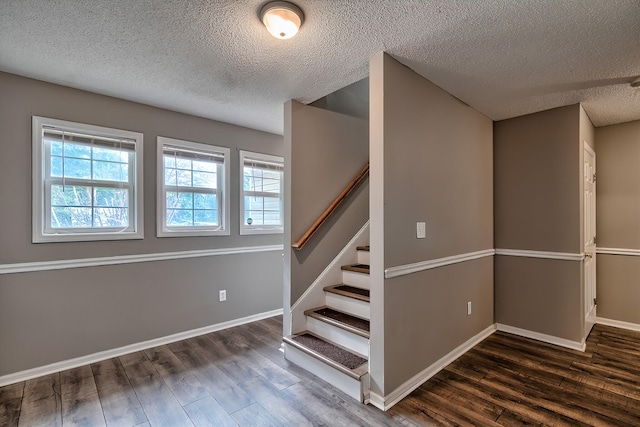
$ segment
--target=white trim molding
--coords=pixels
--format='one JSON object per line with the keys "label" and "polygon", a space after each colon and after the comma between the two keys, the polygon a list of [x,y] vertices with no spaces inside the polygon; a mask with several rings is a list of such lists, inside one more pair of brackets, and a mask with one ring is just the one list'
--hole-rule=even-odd
{"label": "white trim molding", "polygon": [[537,251],[529,250],[507,249],[495,249],[495,255],[535,258],[560,260],[577,261],[582,261],[585,257],[584,253],[571,253],[559,252]]}
{"label": "white trim molding", "polygon": [[435,268],[463,262],[482,258],[492,256],[496,253],[494,249],[485,250],[446,257],[423,261],[415,263],[385,268],[385,278],[387,279],[414,273]]}
{"label": "white trim molding", "polygon": [[580,342],[541,333],[510,326],[498,323],[496,323],[496,330],[512,334],[559,346],[584,352],[587,344],[584,341]]}
{"label": "white trim molding", "polygon": [[92,258],[47,261],[23,263],[0,264],[0,275],[7,274],[22,273],[77,268],[124,264],[192,258],[250,253],[280,251],[284,251],[284,245],[268,245],[266,246],[258,246],[231,248],[198,250],[142,254]]}
{"label": "white trim molding", "polygon": [[466,341],[425,369],[404,383],[388,395],[384,397],[370,391],[369,401],[372,405],[384,411],[389,409],[425,382],[427,381],[451,363],[495,332],[496,328],[495,323],[491,325]]}
{"label": "white trim molding", "polygon": [[628,322],[598,317],[596,319],[596,323],[608,326],[615,327],[628,330],[640,332],[640,324],[632,323]]}
{"label": "white trim molding", "polygon": [[121,347],[71,359],[2,376],[0,376],[0,387],[12,384],[65,370],[71,369],[93,363],[135,352],[195,337],[249,323],[283,314],[283,309],[277,309],[271,311],[257,314],[204,327],[178,333]]}
{"label": "white trim molding", "polygon": [[602,248],[598,247],[596,250],[596,254],[618,255],[633,256],[640,256],[640,249],[615,248]]}

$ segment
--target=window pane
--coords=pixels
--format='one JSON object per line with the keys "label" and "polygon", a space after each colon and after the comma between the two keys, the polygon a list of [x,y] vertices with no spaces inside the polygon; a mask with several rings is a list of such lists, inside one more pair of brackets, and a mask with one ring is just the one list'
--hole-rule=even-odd
{"label": "window pane", "polygon": [[170,186],[177,186],[177,174],[176,169],[171,169],[167,168],[166,170],[165,168],[165,185]]}
{"label": "window pane", "polygon": [[193,226],[193,211],[191,210],[167,209],[166,226]]}
{"label": "window pane", "polygon": [[63,148],[63,153],[64,157],[67,157],[83,159],[91,159],[91,146],[78,144],[68,143],[64,143]]}
{"label": "window pane", "polygon": [[94,208],[94,220],[93,227],[120,227],[125,228],[129,226],[128,209],[126,208]]}
{"label": "window pane", "polygon": [[127,208],[129,205],[129,189],[109,188],[103,188],[99,187],[94,190],[95,194],[94,203],[95,206],[121,208]]}
{"label": "window pane", "polygon": [[175,156],[165,155],[163,156],[164,162],[164,166],[168,168],[175,168]]}
{"label": "window pane", "polygon": [[104,148],[98,147],[93,147],[93,159],[96,160],[110,161],[113,162],[128,163],[128,153],[117,149]]}
{"label": "window pane", "polygon": [[50,144],[51,150],[51,154],[54,155],[58,156],[62,156],[62,143],[60,142],[54,141],[50,141],[46,141]]}
{"label": "window pane", "polygon": [[205,172],[193,172],[193,187],[206,188],[217,188],[216,178],[217,178],[215,173]]}
{"label": "window pane", "polygon": [[86,208],[82,207],[51,207],[51,228],[90,228],[92,225],[92,209],[89,207]]}
{"label": "window pane", "polygon": [[193,170],[196,171],[212,172],[216,172],[216,164],[211,162],[201,161],[193,161]]}
{"label": "window pane", "polygon": [[50,172],[50,176],[55,177],[62,177],[63,175],[63,161],[62,157],[51,156]]}
{"label": "window pane", "polygon": [[217,194],[209,194],[195,193],[194,196],[194,207],[197,209],[214,209],[214,210],[218,208],[217,203]]}
{"label": "window pane", "polygon": [[97,180],[113,181],[124,182],[128,182],[128,164],[110,162],[100,161],[93,161],[93,178]]}
{"label": "window pane", "polygon": [[194,225],[199,226],[207,226],[205,225],[218,226],[218,210],[194,210]]}
{"label": "window pane", "polygon": [[91,161],[64,157],[64,177],[72,178],[91,179]]}
{"label": "window pane", "polygon": [[187,159],[179,158],[181,157],[176,157],[176,162],[177,168],[182,169],[191,170],[192,168],[192,161]]}
{"label": "window pane", "polygon": [[264,208],[265,210],[278,211],[280,210],[280,199],[278,198],[271,197],[267,197],[265,198],[264,199]]}
{"label": "window pane", "polygon": [[190,187],[192,186],[192,173],[190,170],[186,170],[178,169],[177,172],[177,181],[179,186],[183,186]]}
{"label": "window pane", "polygon": [[[263,211],[245,211],[246,213],[245,218],[246,224],[253,225],[263,225]],[[251,220],[252,224],[249,224],[249,219]]]}
{"label": "window pane", "polygon": [[91,198],[92,187],[64,185],[66,186],[58,185],[51,185],[51,206],[68,206],[79,207],[86,206],[90,207],[92,204],[92,196]]}
{"label": "window pane", "polygon": [[282,224],[281,219],[281,215],[279,211],[275,212],[271,211],[266,211],[264,214],[264,225],[280,225]]}
{"label": "window pane", "polygon": [[264,178],[263,181],[263,191],[266,192],[276,193],[280,193],[280,179],[276,180]]}
{"label": "window pane", "polygon": [[188,193],[166,192],[166,205],[167,209],[193,209],[193,193]]}

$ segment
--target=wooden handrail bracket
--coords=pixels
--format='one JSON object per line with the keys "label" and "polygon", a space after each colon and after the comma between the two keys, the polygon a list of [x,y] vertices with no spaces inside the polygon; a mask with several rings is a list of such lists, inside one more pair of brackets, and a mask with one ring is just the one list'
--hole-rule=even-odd
{"label": "wooden handrail bracket", "polygon": [[319,217],[303,235],[300,239],[292,244],[292,249],[301,250],[306,244],[328,219],[333,214],[349,195],[366,177],[369,171],[369,162],[363,168],[352,180],[345,188],[333,201],[329,206]]}

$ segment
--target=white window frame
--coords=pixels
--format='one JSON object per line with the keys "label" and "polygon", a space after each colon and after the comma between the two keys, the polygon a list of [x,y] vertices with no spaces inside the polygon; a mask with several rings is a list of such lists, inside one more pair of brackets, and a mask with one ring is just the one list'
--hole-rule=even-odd
{"label": "white window frame", "polygon": [[[249,158],[269,162],[283,163],[283,179],[284,177],[284,158],[279,156],[240,150],[239,155],[240,182],[239,189],[240,193],[239,202],[239,213],[240,235],[269,234],[282,234],[284,231],[284,179],[281,180],[280,187],[280,206],[281,216],[283,223],[280,225],[249,225],[245,223],[244,214],[244,200],[245,196],[244,183],[244,168],[245,158]],[[264,195],[272,196],[276,193],[264,193]]]}
{"label": "white window frame", "polygon": [[[157,140],[157,211],[156,219],[157,225],[157,237],[213,236],[230,235],[230,228],[228,223],[230,216],[230,152],[229,148],[159,136]],[[218,196],[220,222],[218,226],[171,227],[166,225],[166,198],[164,156],[164,146],[180,148],[210,154],[218,154],[224,157],[222,174],[218,174]]]}
{"label": "white window frame", "polygon": [[[141,133],[36,116],[32,116],[32,243],[140,239],[144,238],[143,220],[144,216],[143,191],[143,134]],[[49,177],[50,159],[50,151],[44,147],[44,131],[46,127],[60,129],[70,133],[75,133],[103,138],[123,139],[131,141],[135,144],[134,156],[135,160],[129,163],[129,183],[124,184],[129,190],[129,227],[125,229],[115,228],[99,228],[55,229],[51,227],[51,211],[50,188],[56,179]],[[64,182],[70,185],[82,185],[112,187],[116,187],[112,182],[99,181],[91,179],[64,178]],[[120,182],[117,187],[123,186]]]}

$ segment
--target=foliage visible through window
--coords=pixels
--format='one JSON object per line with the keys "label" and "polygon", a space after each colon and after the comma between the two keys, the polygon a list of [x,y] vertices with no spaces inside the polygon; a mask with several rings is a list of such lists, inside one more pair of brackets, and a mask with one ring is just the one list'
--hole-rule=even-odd
{"label": "foliage visible through window", "polygon": [[161,175],[162,191],[159,195],[164,205],[159,207],[163,214],[158,220],[162,223],[157,232],[160,236],[175,235],[181,232],[200,233],[204,235],[217,234],[226,234],[224,221],[225,165],[229,150],[222,148],[159,137],[158,139]]}
{"label": "foliage visible through window", "polygon": [[141,150],[142,135],[133,133],[41,118],[34,118],[34,149],[39,160],[41,179],[34,180],[34,194],[37,199],[34,205],[34,213],[41,224],[34,228],[34,241],[65,240],[88,240],[108,238],[123,238],[142,237],[137,233],[136,208],[136,198],[137,150]]}
{"label": "foliage visible through window", "polygon": [[241,151],[240,156],[242,172],[241,211],[241,234],[278,233],[283,231],[283,183],[284,163],[281,157]]}

